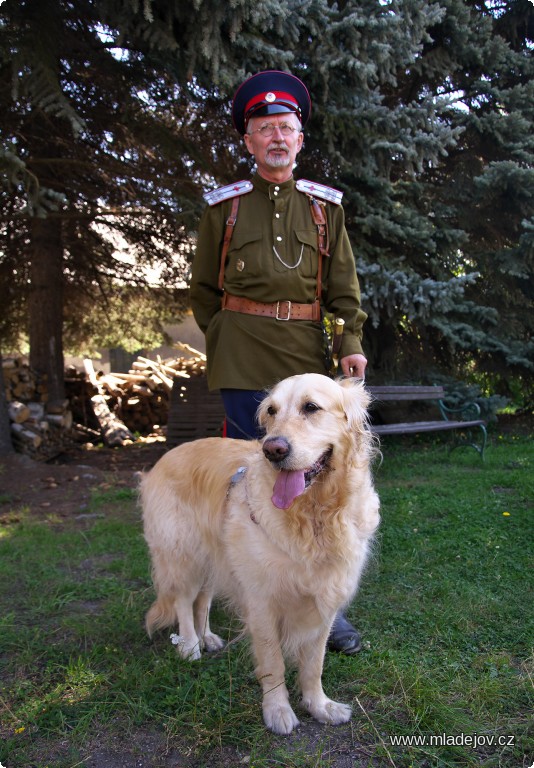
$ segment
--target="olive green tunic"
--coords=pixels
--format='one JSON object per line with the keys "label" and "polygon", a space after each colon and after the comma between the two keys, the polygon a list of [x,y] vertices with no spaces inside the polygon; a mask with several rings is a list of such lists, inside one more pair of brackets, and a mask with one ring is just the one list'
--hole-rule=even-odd
{"label": "olive green tunic", "polygon": [[[191,282],[191,304],[196,321],[206,336],[208,384],[210,389],[229,388],[261,390],[288,376],[310,372],[325,373],[323,332],[320,322],[283,320],[221,310],[221,297],[217,287],[223,236],[232,201],[227,200],[206,209],[201,219]],[[254,191],[241,196],[237,221],[227,256],[223,290],[233,295],[267,303],[285,300],[312,304],[315,298],[318,263],[317,231],[312,218],[308,196],[296,190],[294,179],[280,184],[271,183],[256,174],[252,179]],[[360,294],[354,258],[345,227],[343,207],[326,203],[330,257],[323,260],[322,301],[327,311],[345,320],[341,357],[362,352],[361,341],[363,324],[367,316],[360,308]]]}

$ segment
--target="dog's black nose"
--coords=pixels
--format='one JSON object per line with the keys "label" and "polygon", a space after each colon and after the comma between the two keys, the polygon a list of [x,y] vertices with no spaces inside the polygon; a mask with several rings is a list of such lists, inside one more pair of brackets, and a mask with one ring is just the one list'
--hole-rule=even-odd
{"label": "dog's black nose", "polygon": [[275,463],[280,462],[289,456],[290,450],[289,442],[283,437],[267,438],[263,444],[263,450],[264,454],[268,460]]}

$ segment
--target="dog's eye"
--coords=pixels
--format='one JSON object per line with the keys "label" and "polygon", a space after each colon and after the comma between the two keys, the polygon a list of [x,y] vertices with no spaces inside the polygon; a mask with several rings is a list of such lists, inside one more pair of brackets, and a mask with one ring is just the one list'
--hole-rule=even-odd
{"label": "dog's eye", "polygon": [[303,411],[306,413],[313,413],[318,411],[321,410],[320,406],[313,402],[308,402],[304,404]]}
{"label": "dog's eye", "polygon": [[271,404],[267,409],[267,413],[269,416],[273,416],[276,414],[276,410]]}

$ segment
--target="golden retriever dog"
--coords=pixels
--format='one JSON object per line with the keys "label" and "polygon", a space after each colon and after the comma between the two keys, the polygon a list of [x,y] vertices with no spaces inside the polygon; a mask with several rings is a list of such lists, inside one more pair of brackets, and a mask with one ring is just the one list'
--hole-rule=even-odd
{"label": "golden retriever dog", "polygon": [[259,407],[258,418],[266,433],[260,442],[211,437],[184,444],[166,453],[142,479],[141,494],[145,537],[151,554],[154,587],[158,597],[146,614],[147,632],[171,626],[179,626],[179,653],[185,659],[198,659],[203,651],[219,651],[225,644],[210,628],[209,613],[213,597],[221,596],[236,610],[250,636],[256,664],[255,671],[263,692],[263,717],[266,726],[277,734],[288,734],[298,725],[285,682],[285,658],[296,663],[303,707],[319,722],[337,725],[350,720],[351,707],[327,698],[321,680],[326,644],[335,615],[355,594],[373,535],[379,523],[379,501],[373,487],[370,465],[375,448],[367,424],[368,395],[362,383],[352,379],[334,381],[318,373],[289,377],[275,386]]}

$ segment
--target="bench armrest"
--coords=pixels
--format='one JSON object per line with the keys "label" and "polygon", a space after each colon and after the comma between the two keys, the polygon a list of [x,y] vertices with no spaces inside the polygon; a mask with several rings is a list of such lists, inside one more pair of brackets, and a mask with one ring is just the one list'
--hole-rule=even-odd
{"label": "bench armrest", "polygon": [[467,403],[460,407],[456,408],[448,407],[443,400],[439,400],[438,402],[441,414],[444,419],[448,421],[450,420],[449,416],[456,415],[461,419],[466,421],[479,419],[481,415],[481,410],[479,405],[475,402]]}

